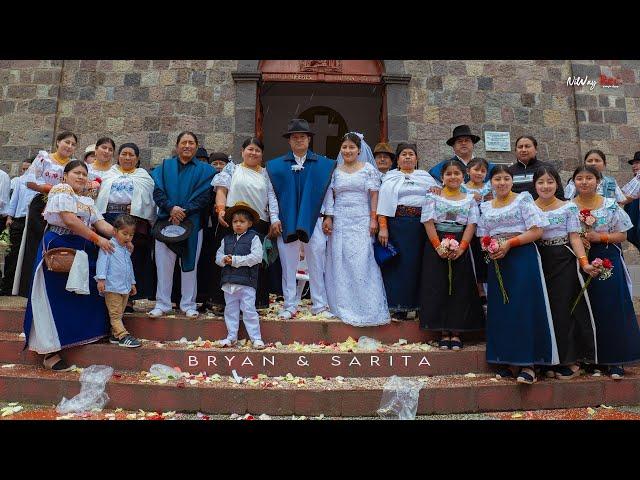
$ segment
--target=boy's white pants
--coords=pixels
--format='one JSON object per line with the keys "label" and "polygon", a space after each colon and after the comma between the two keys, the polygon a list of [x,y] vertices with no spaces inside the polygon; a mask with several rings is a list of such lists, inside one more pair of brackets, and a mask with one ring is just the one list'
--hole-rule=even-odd
{"label": "boy's white pants", "polygon": [[[173,284],[173,274],[177,255],[172,251],[168,247],[165,243],[155,240],[155,256],[157,271],[157,287],[155,308],[159,309],[166,312],[172,309],[171,296]],[[181,271],[181,293],[180,310],[186,312],[189,310],[196,310],[197,306],[196,302],[197,290],[197,265],[201,250],[203,235],[203,230],[198,231],[198,240],[195,260],[196,268],[190,272],[185,272]]]}
{"label": "boy's white pants", "polygon": [[277,241],[279,256],[282,266],[282,285],[284,301],[284,309],[296,313],[299,303],[297,296],[297,280],[296,275],[300,257],[300,249],[303,245],[305,257],[308,267],[310,290],[312,302],[312,313],[316,314],[329,308],[326,294],[324,278],[326,254],[327,237],[322,230],[322,219],[319,218],[309,242],[305,243],[299,240],[285,244],[281,236],[278,236]]}
{"label": "boy's white pants", "polygon": [[[227,339],[235,341],[238,337],[238,333],[240,320],[240,311],[242,311],[244,324],[251,341],[261,340],[261,335],[259,321],[259,316],[255,308],[256,289],[248,286],[232,285],[225,284],[223,288],[226,306],[224,313],[225,323],[228,331],[227,335]],[[230,294],[227,289],[234,292]]]}

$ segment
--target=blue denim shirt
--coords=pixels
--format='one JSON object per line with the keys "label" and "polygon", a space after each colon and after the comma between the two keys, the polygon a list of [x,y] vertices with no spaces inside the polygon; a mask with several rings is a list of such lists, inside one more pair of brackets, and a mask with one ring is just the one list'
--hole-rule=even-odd
{"label": "blue denim shirt", "polygon": [[115,248],[114,252],[107,255],[104,251],[100,250],[96,266],[96,280],[105,280],[105,291],[114,293],[127,294],[130,292],[132,285],[136,283],[131,258],[131,254],[125,247],[120,245],[113,237],[110,241]]}

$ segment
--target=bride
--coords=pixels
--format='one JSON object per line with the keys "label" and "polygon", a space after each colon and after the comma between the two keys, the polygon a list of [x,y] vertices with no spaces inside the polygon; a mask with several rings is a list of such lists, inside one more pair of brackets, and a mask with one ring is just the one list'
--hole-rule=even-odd
{"label": "bride", "polygon": [[370,326],[388,324],[390,320],[383,281],[379,267],[375,261],[372,240],[378,228],[376,214],[380,179],[371,150],[360,134],[349,132],[343,137],[340,152],[330,186],[333,201],[326,207],[323,229],[328,238],[325,279],[330,310],[344,322],[356,326]]}

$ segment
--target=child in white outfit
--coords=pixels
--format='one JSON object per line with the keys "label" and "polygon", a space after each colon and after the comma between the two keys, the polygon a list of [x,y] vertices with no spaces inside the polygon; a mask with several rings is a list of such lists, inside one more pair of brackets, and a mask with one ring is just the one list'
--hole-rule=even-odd
{"label": "child in white outfit", "polygon": [[227,338],[218,342],[223,347],[236,345],[240,320],[239,315],[242,310],[244,324],[255,349],[262,349],[265,345],[261,338],[259,322],[259,316],[255,308],[256,293],[258,278],[258,268],[263,256],[263,247],[259,237],[255,231],[248,229],[260,219],[257,213],[243,201],[226,210],[225,220],[231,224],[234,233],[225,236],[216,254],[216,264],[222,267],[221,283],[226,305],[224,313],[225,322],[228,331]]}

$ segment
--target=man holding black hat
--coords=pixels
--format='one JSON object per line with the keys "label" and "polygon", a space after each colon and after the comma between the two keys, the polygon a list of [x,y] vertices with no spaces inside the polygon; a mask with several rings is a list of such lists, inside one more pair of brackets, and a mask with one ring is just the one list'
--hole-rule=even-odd
{"label": "man holding black hat", "polygon": [[297,312],[298,302],[296,291],[296,276],[301,247],[304,248],[306,262],[308,266],[312,305],[312,313],[328,318],[335,316],[329,310],[324,281],[325,257],[327,237],[322,230],[322,218],[323,207],[333,199],[328,188],[336,165],[335,161],[315,153],[308,149],[312,135],[308,122],[303,119],[292,119],[289,123],[287,132],[283,136],[288,139],[291,150],[283,156],[270,160],[265,166],[270,179],[269,192],[269,205],[271,224],[271,236],[277,236],[278,249],[282,267],[282,282],[284,301],[284,308],[278,316],[285,319],[291,319]]}
{"label": "man holding black hat", "polygon": [[[474,157],[473,151],[474,145],[480,141],[480,137],[471,133],[471,128],[467,125],[459,125],[454,128],[451,138],[445,143],[453,148],[454,156],[450,160],[456,159],[460,161],[466,166]],[[444,160],[429,170],[429,174],[441,183],[441,170],[443,166],[448,160]],[[484,182],[488,181],[494,165],[489,162],[489,167]],[[464,183],[468,182],[470,178],[468,173],[464,172]]]}
{"label": "man holding black hat", "polygon": [[155,184],[153,198],[158,207],[158,220],[154,226],[156,265],[158,277],[155,308],[149,312],[150,317],[158,317],[172,309],[171,294],[173,282],[173,275],[176,258],[180,256],[182,294],[179,308],[189,317],[195,317],[199,314],[196,309],[197,265],[201,250],[203,237],[202,228],[203,213],[211,202],[211,182],[215,170],[207,163],[195,159],[198,143],[196,135],[191,132],[181,132],[176,143],[178,155],[164,160],[151,174]]}

